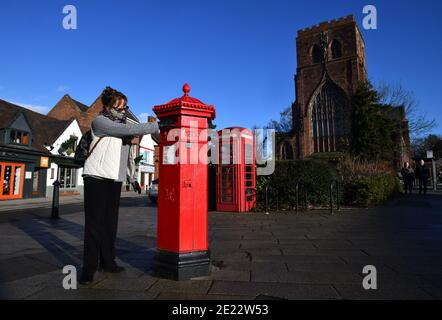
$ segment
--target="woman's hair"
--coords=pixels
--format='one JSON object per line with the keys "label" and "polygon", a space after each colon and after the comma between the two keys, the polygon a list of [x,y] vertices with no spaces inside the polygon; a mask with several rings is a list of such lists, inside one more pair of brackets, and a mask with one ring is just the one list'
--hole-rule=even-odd
{"label": "woman's hair", "polygon": [[103,91],[101,95],[101,99],[103,106],[103,108],[112,108],[118,100],[123,99],[127,103],[128,101],[127,97],[122,93],[108,86]]}

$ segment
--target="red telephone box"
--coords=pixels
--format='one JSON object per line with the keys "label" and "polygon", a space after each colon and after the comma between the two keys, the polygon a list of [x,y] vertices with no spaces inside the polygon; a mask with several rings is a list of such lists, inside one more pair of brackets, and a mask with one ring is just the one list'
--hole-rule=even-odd
{"label": "red telephone box", "polygon": [[208,223],[207,219],[208,211],[208,162],[207,158],[208,144],[208,136],[207,131],[209,122],[215,118],[215,108],[189,96],[190,88],[187,83],[183,87],[184,95],[165,104],[156,106],[153,109],[160,121],[159,169],[160,175],[158,197],[158,217],[157,252],[154,263],[154,273],[160,276],[178,280],[184,280],[199,276],[209,275]]}
{"label": "red telephone box", "polygon": [[256,176],[254,138],[252,130],[236,127],[231,128],[227,128],[218,132],[219,142],[219,149],[216,179],[217,193],[216,210],[224,212],[248,212],[255,207],[256,201]]}

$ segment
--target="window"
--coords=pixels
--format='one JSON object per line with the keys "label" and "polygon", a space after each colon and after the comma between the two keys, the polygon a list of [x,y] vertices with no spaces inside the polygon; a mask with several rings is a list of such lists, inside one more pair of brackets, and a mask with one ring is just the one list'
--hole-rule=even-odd
{"label": "window", "polygon": [[151,153],[150,151],[146,151],[146,150],[141,153],[141,154],[143,157],[142,162],[141,160],[141,164],[150,164],[152,162]]}
{"label": "window", "polygon": [[23,178],[25,165],[16,163],[0,163],[0,200],[11,199],[17,199],[22,197],[23,183]]}
{"label": "window", "polygon": [[286,141],[282,144],[281,153],[281,159],[284,160],[293,160],[293,149],[291,145],[288,141]]}
{"label": "window", "polygon": [[342,50],[341,43],[337,40],[333,40],[331,47],[332,54],[332,58],[335,59],[337,59],[341,57],[342,55]]}
{"label": "window", "polygon": [[78,144],[79,140],[78,142],[78,137],[77,137],[74,135],[73,135],[70,137],[74,139],[73,142],[73,149],[75,153],[76,147],[77,149]]}
{"label": "window", "polygon": [[37,168],[33,173],[33,186],[32,193],[35,194],[39,192],[40,174],[40,172]]}
{"label": "window", "polygon": [[29,133],[14,129],[11,129],[10,132],[10,140],[9,138],[10,143],[17,144],[28,145],[29,143]]}
{"label": "window", "polygon": [[245,164],[249,165],[253,164],[253,145],[251,144],[246,144],[244,145],[245,155]]}
{"label": "window", "polygon": [[77,170],[78,169],[61,167],[60,170],[59,180],[60,184],[60,188],[65,189],[71,189],[76,188],[77,176]]}
{"label": "window", "polygon": [[349,132],[347,121],[345,114],[347,101],[346,96],[342,89],[331,83],[326,82],[314,98],[312,105],[312,123],[313,147],[315,153],[342,151],[342,141]]}
{"label": "window", "polygon": [[320,45],[315,44],[313,47],[312,52],[312,59],[313,63],[320,63],[324,61],[324,53]]}

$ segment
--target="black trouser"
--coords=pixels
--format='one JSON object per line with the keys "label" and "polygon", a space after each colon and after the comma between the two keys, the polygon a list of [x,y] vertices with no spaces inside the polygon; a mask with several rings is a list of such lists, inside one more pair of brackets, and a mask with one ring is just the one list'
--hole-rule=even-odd
{"label": "black trouser", "polygon": [[411,179],[404,179],[404,185],[406,195],[407,193],[412,194],[413,186],[413,180]]}
{"label": "black trouser", "polygon": [[115,259],[115,245],[118,223],[118,214],[122,183],[109,180],[88,177],[84,177],[84,198],[85,220],[84,247],[84,255],[83,274],[92,276],[96,272],[99,262],[106,269],[111,269],[116,266]]}
{"label": "black trouser", "polygon": [[428,178],[421,178],[423,179],[419,179],[419,194],[423,193],[421,192],[423,191],[425,195],[427,192]]}

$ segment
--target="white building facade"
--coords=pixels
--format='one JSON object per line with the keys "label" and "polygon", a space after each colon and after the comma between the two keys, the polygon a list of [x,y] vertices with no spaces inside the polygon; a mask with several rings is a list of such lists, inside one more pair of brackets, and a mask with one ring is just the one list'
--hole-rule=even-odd
{"label": "white building facade", "polygon": [[147,191],[152,181],[156,178],[154,174],[155,170],[154,160],[155,146],[158,144],[153,140],[151,135],[146,135],[141,138],[140,145],[139,154],[143,157],[140,162],[138,168],[138,181],[143,191]]}
{"label": "white building facade", "polygon": [[[82,133],[79,125],[77,121],[73,120],[68,126],[53,143],[51,153],[59,159],[51,162],[49,169],[48,167],[46,190],[46,197],[52,197],[53,187],[53,183],[57,180],[61,183],[60,188],[60,195],[68,195],[83,194],[84,185],[82,176],[83,172],[83,168],[77,168],[72,166],[75,149],[82,136]],[[64,162],[63,157],[70,161]],[[71,145],[67,147],[66,145]]]}

